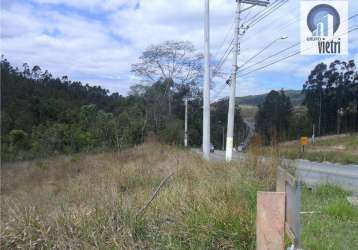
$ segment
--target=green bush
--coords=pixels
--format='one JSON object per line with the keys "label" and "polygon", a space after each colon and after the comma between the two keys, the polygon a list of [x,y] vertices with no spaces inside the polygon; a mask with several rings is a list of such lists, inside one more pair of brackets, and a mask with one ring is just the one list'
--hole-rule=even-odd
{"label": "green bush", "polygon": [[183,122],[179,120],[171,120],[173,121],[169,121],[166,127],[162,132],[162,134],[161,134],[164,141],[164,142],[175,145],[182,144],[183,140],[184,131],[183,128]]}
{"label": "green bush", "polygon": [[37,127],[33,130],[32,139],[33,152],[40,152],[49,154],[61,152],[78,152],[84,149],[88,149],[94,146],[94,141],[91,134],[87,131],[82,131],[78,125],[68,124],[61,124],[55,123],[47,126],[41,125]]}

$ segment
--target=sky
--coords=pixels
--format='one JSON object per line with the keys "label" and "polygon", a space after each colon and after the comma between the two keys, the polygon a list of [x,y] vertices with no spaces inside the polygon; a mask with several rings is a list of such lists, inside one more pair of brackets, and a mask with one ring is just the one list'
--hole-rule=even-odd
{"label": "sky", "polygon": [[[1,24],[0,43],[0,51],[13,65],[21,68],[23,63],[38,65],[44,70],[49,70],[56,78],[66,75],[72,80],[78,80],[91,85],[99,85],[111,91],[126,95],[131,85],[138,83],[138,79],[130,72],[132,64],[137,62],[142,52],[151,45],[160,43],[166,40],[184,40],[192,42],[199,52],[203,52],[203,14],[204,0],[33,0],[1,0],[0,20]],[[345,60],[355,58],[358,62],[358,30],[349,34],[349,56],[304,56],[298,55],[272,66],[245,76],[238,79],[237,95],[241,96],[265,93],[272,89],[301,89],[310,71],[317,63],[324,62],[328,63],[336,59]],[[299,41],[299,0],[289,0],[284,6],[256,25],[248,29],[241,39],[242,43],[239,58],[239,65],[281,36],[289,36],[284,40],[278,40],[252,62],[256,62]],[[224,39],[232,26],[235,9],[235,0],[210,0],[211,14],[210,43],[213,65],[220,59],[230,38]],[[228,94],[228,87],[224,88],[225,79],[213,78],[211,99],[221,98]],[[262,7],[256,7],[241,14],[243,24],[258,12],[262,11]],[[349,17],[358,13],[358,0],[349,0]],[[223,66],[223,71],[229,75],[231,60],[230,56]],[[349,28],[358,27],[358,17],[349,20]]]}

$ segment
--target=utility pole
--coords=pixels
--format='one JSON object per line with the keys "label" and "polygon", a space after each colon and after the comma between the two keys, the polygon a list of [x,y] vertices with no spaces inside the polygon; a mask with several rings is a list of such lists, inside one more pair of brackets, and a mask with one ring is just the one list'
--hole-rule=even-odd
{"label": "utility pole", "polygon": [[206,160],[210,160],[210,54],[209,56],[210,50],[210,35],[209,28],[210,30],[209,4],[209,0],[205,0],[204,26],[204,77],[203,100],[203,143],[202,147],[203,152],[203,156]]}
{"label": "utility pole", "polygon": [[185,103],[185,127],[184,142],[184,146],[187,147],[188,147],[188,98],[186,98],[184,99]]}
{"label": "utility pole", "polygon": [[[229,107],[228,114],[227,134],[226,145],[226,161],[232,161],[233,143],[234,127],[235,109],[236,87],[236,82],[238,67],[238,58],[240,42],[239,40],[240,32],[240,15],[243,11],[247,10],[256,5],[265,7],[269,4],[269,0],[236,0],[235,28],[234,33],[234,38],[233,47],[234,45],[233,54],[233,61],[231,78],[230,83]],[[241,10],[240,7],[241,3],[250,4],[251,6],[245,9]]]}
{"label": "utility pole", "polygon": [[226,161],[231,161],[232,159],[233,144],[234,124],[235,109],[236,87],[236,82],[238,66],[237,65],[238,53],[239,45],[240,23],[240,0],[236,0],[236,8],[235,21],[234,40],[233,47],[234,45],[233,54],[233,61],[231,78],[230,85],[229,107],[228,114],[227,134],[226,145]]}

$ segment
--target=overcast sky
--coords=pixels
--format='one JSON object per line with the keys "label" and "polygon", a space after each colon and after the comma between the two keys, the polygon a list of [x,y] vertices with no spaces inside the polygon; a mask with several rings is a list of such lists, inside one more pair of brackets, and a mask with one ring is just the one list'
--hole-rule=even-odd
{"label": "overcast sky", "polygon": [[[130,72],[130,65],[135,62],[147,46],[167,40],[187,40],[192,42],[200,52],[203,48],[203,0],[1,0],[1,52],[13,65],[21,67],[25,61],[30,65],[39,65],[43,70],[47,69],[55,76],[67,75],[71,80],[79,80],[92,85],[99,85],[111,91],[126,95],[130,86],[137,82]],[[238,81],[237,96],[262,93],[274,89],[300,89],[312,67],[322,61],[328,62],[338,59],[343,60],[357,58],[358,50],[358,30],[349,34],[349,57],[340,57],[296,56],[286,61],[250,75]],[[299,0],[290,0],[283,7],[248,31],[242,39],[240,61],[243,62],[259,51],[272,41],[286,34],[288,39],[277,42],[256,60],[264,58],[299,41]],[[211,0],[211,49],[215,62],[226,49],[221,44],[233,21],[235,6],[235,0]],[[227,89],[222,90],[223,80],[217,79],[213,85],[212,96],[217,97],[220,91],[220,97],[227,95]],[[358,14],[358,0],[349,0],[349,15]],[[257,7],[241,15],[243,23],[258,12],[261,8]],[[349,21],[349,28],[358,27],[358,16]],[[229,73],[230,60],[223,68]]]}

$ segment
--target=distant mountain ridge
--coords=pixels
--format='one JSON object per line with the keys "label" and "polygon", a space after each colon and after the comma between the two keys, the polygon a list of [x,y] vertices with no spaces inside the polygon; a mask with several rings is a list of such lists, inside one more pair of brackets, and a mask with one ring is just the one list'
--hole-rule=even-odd
{"label": "distant mountain ridge", "polygon": [[[237,97],[237,100],[239,104],[243,105],[247,105],[256,106],[263,103],[268,93],[264,94],[258,95],[252,95],[240,97]],[[301,90],[284,90],[285,94],[290,97],[292,105],[295,106],[301,106],[304,100],[304,95]]]}

